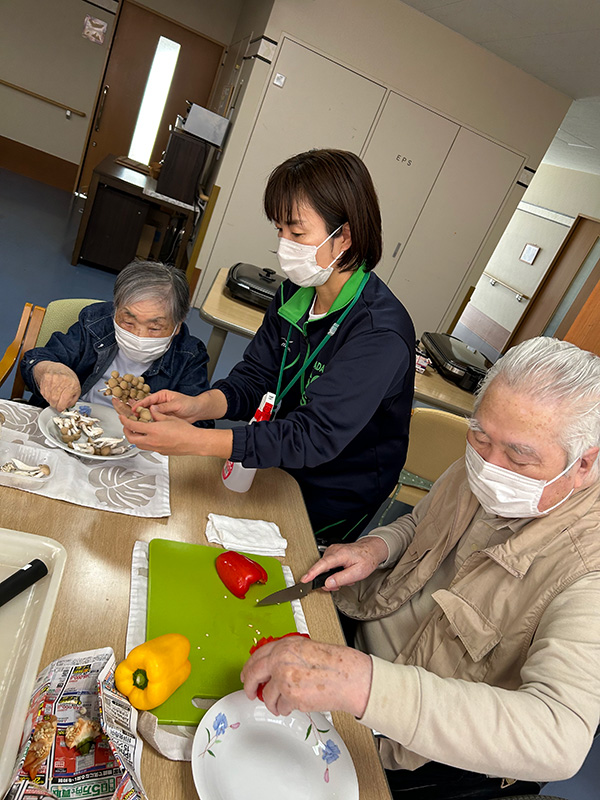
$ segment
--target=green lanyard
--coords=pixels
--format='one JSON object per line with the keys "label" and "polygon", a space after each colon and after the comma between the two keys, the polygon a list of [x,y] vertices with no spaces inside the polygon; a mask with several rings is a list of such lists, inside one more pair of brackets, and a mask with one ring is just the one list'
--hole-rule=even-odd
{"label": "green lanyard", "polygon": [[357,301],[371,273],[366,272],[363,277],[356,293],[354,297],[337,321],[333,323],[325,336],[310,357],[305,360],[304,364],[287,386],[282,391],[281,386],[292,328],[292,324],[290,323],[278,379],[274,409],[277,410],[283,398],[304,374],[308,368],[315,360],[321,350],[330,339],[334,336],[338,329]]}

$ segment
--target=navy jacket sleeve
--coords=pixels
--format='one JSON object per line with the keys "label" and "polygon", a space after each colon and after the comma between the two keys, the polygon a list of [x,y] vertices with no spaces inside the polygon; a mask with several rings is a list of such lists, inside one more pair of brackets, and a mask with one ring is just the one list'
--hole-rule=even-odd
{"label": "navy jacket sleeve", "polygon": [[318,466],[335,458],[367,424],[385,398],[394,396],[407,386],[407,375],[411,362],[410,350],[406,341],[395,330],[355,331],[337,351],[321,376],[310,384],[306,391],[307,403],[298,407],[284,419],[257,423],[250,426],[234,428],[232,460],[242,461],[245,467],[284,467],[290,469]]}
{"label": "navy jacket sleeve", "polygon": [[232,420],[251,420],[264,394],[269,391],[275,392],[285,341],[282,342],[282,321],[277,312],[280,303],[277,296],[270,304],[260,327],[244,353],[243,360],[234,367],[227,378],[215,382],[212,388],[222,390],[227,400],[227,409],[226,418]]}
{"label": "navy jacket sleeve", "polygon": [[50,361],[64,364],[77,373],[86,350],[85,333],[81,318],[69,328],[66,334],[59,332],[53,333],[45,347],[38,347],[30,349],[22,359],[20,366],[22,375],[27,387],[31,388],[35,387],[35,381],[33,375],[33,369],[36,364],[43,361]]}

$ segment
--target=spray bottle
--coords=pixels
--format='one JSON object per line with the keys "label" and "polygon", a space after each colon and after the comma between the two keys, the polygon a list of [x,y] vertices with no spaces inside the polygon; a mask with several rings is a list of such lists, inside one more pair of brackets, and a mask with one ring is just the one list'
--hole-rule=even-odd
{"label": "spray bottle", "polygon": [[[241,493],[248,491],[252,484],[256,472],[256,468],[246,468],[242,466],[241,462],[234,462],[228,459],[224,465],[222,471],[222,479],[225,486],[231,490]],[[263,397],[259,406],[249,424],[259,421],[269,421],[275,401],[275,393],[266,392]]]}

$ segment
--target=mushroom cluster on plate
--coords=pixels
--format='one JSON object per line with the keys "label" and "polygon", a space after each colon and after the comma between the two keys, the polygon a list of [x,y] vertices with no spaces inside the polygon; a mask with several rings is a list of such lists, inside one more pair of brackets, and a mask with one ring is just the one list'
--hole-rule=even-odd
{"label": "mushroom cluster on plate", "polygon": [[108,456],[123,454],[130,449],[131,445],[124,441],[124,437],[117,438],[104,436],[104,430],[99,424],[99,419],[80,412],[76,410],[68,410],[63,412],[58,416],[53,417],[53,421],[59,430],[62,441],[71,449],[83,455]]}

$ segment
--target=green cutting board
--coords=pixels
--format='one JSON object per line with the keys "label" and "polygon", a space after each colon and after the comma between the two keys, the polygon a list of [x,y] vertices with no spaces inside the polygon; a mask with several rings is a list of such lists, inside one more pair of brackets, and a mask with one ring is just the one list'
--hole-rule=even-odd
{"label": "green cutting board", "polygon": [[237,598],[226,589],[216,572],[215,559],[224,549],[153,538],[149,544],[149,566],[147,624],[147,639],[173,632],[184,634],[191,643],[190,659],[192,666],[191,676],[171,697],[152,711],[162,724],[196,725],[206,712],[193,705],[193,697],[218,698],[241,688],[240,671],[248,658],[251,646],[262,637],[282,635],[297,629],[290,603],[256,608],[256,602],[265,596],[286,586],[280,561],[272,557],[246,554],[264,567],[269,578],[265,585],[252,584],[244,599]]}

